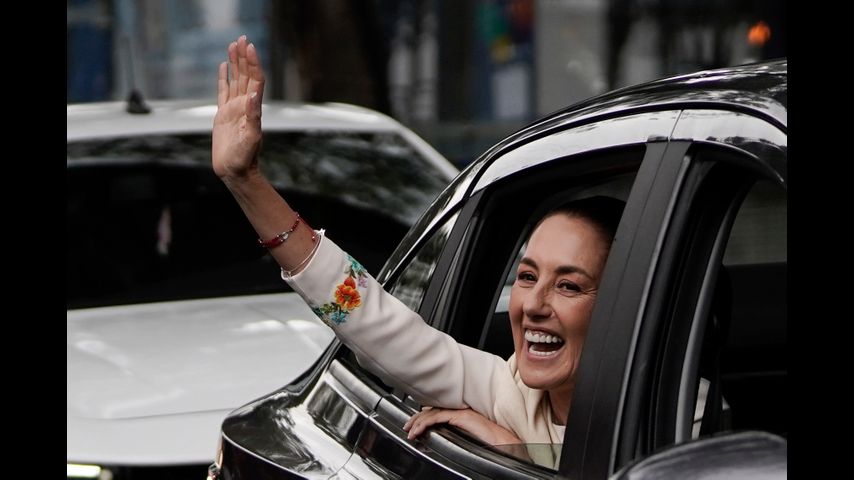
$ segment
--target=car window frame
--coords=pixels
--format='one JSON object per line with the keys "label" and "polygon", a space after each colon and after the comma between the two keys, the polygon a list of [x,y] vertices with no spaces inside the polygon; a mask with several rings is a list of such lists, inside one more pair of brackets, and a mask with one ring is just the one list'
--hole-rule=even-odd
{"label": "car window frame", "polygon": [[[693,197],[682,202],[683,213],[694,226],[680,239],[671,239],[674,246],[682,251],[676,255],[685,259],[681,274],[683,280],[677,282],[673,294],[677,298],[672,313],[667,314],[669,332],[659,350],[659,365],[656,369],[656,387],[650,400],[648,417],[652,420],[647,433],[648,443],[645,450],[654,450],[690,440],[697,395],[696,385],[699,381],[699,365],[707,324],[711,319],[712,307],[719,284],[718,279],[724,267],[724,257],[734,224],[747,196],[760,181],[774,181],[756,170],[745,166],[751,160],[742,154],[703,145],[696,145],[691,154],[695,168],[692,176],[698,187],[687,193]],[[695,295],[696,301],[685,300]]]}
{"label": "car window frame", "polygon": [[[726,241],[738,206],[755,180],[754,174],[697,155],[690,151],[685,155],[692,158],[669,228],[670,232],[662,248],[664,260],[656,270],[649,296],[652,307],[644,315],[659,319],[656,326],[652,322],[640,332],[636,354],[655,363],[646,385],[634,388],[635,399],[627,407],[628,415],[643,420],[635,426],[635,440],[623,442],[619,456],[626,460],[631,455],[645,454],[681,441],[671,420],[685,420],[686,415],[692,415],[697,393],[678,390],[684,401],[677,401],[674,397],[673,383],[685,385],[699,380],[691,356],[686,356],[686,352],[693,352],[689,345],[702,340],[702,332],[709,317]],[[642,378],[638,371],[632,371],[632,378]],[[683,408],[688,402],[691,406],[690,413]],[[628,446],[633,443],[630,454]]]}
{"label": "car window frame", "polygon": [[[640,406],[647,400],[649,377],[656,374],[650,367],[650,358],[639,355],[638,337],[640,329],[657,322],[646,308],[649,296],[658,265],[671,260],[661,252],[680,193],[685,186],[692,160],[685,155],[693,144],[713,145],[743,153],[743,167],[787,187],[786,130],[784,125],[740,111],[734,111],[718,106],[682,112],[669,141],[663,146],[667,150],[657,171],[647,203],[641,210],[627,213],[637,218],[640,236],[634,246],[635,252],[625,256],[629,262],[618,282],[600,285],[600,294],[609,290],[617,301],[606,309],[594,310],[576,390],[580,402],[574,401],[567,429],[567,437],[562,458],[562,472],[575,477],[601,478],[609,475],[633,458],[649,453],[649,447],[641,443],[646,437],[638,432],[639,425],[647,425],[641,417],[648,412]],[[624,253],[612,250],[611,256]],[[587,356],[596,358],[585,363]]]}
{"label": "car window frame", "polygon": [[642,164],[632,188],[618,231],[621,240],[613,244],[598,292],[599,300],[594,307],[577,377],[572,408],[569,414],[561,460],[560,472],[573,477],[601,478],[608,475],[611,453],[615,447],[614,432],[619,425],[618,413],[623,409],[623,396],[628,378],[626,371],[630,363],[637,318],[644,310],[647,279],[658,255],[659,239],[672,209],[674,190],[684,176],[685,166],[681,160],[688,145],[683,142],[650,142],[650,159]]}

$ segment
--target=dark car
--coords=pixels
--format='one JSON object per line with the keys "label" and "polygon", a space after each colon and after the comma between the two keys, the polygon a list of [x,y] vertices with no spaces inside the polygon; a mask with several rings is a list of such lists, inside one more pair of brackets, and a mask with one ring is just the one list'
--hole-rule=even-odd
{"label": "dark car", "polygon": [[421,405],[362,368],[348,348],[335,341],[310,371],[292,383],[233,412],[222,424],[221,446],[210,476],[231,480],[257,478],[699,478],[722,471],[735,478],[763,475],[787,477],[787,415],[784,402],[787,379],[787,61],[708,71],[657,81],[608,93],[547,116],[503,140],[463,171],[409,232],[377,277],[387,290],[421,314],[425,321],[463,343],[507,358],[513,351],[505,292],[518,253],[533,224],[552,207],[567,200],[605,194],[627,202],[603,275],[583,352],[563,444],[489,447],[451,427],[439,427],[420,439],[410,442],[401,426]]}

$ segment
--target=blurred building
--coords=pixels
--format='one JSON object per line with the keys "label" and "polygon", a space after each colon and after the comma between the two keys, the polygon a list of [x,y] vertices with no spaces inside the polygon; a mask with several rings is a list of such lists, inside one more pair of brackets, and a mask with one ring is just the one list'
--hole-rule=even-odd
{"label": "blurred building", "polygon": [[508,133],[545,114],[607,90],[669,75],[786,56],[785,2],[716,0],[349,0],[67,0],[67,101],[76,102],[125,98],[134,86],[148,98],[215,97],[216,69],[229,42],[244,32],[257,45],[268,76],[267,97],[300,101],[338,101],[359,104],[388,113],[419,132],[451,160],[463,165]]}

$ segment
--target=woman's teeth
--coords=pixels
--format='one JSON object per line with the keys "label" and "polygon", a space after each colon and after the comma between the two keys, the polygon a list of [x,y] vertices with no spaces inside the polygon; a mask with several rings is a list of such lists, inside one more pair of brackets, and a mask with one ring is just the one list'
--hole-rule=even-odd
{"label": "woman's teeth", "polygon": [[528,348],[529,353],[538,356],[545,357],[553,355],[563,346],[564,340],[557,336],[541,332],[526,330],[524,336],[529,345]]}
{"label": "woman's teeth", "polygon": [[527,341],[531,343],[563,343],[564,341],[559,337],[552,335],[540,332],[535,332],[530,330],[526,330],[524,336]]}

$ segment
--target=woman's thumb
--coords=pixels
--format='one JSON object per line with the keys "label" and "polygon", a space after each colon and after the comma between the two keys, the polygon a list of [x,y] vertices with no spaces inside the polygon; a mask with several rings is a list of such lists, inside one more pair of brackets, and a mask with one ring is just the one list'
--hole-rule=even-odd
{"label": "woman's thumb", "polygon": [[249,117],[254,118],[261,118],[261,107],[260,96],[256,90],[250,94],[248,99],[249,105],[248,111]]}

